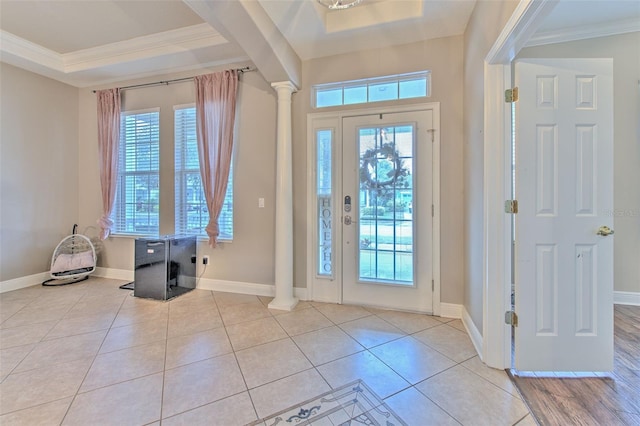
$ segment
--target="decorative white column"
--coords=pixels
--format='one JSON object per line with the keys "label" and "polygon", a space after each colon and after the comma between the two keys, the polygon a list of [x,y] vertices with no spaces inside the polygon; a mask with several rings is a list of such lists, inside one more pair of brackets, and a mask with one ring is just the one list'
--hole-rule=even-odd
{"label": "decorative white column", "polygon": [[292,122],[291,101],[292,93],[296,91],[296,87],[289,81],[272,83],[272,87],[277,91],[277,143],[276,164],[277,170],[276,174],[275,249],[275,287],[276,295],[268,307],[274,309],[291,311],[296,305],[298,301],[293,295],[293,223],[292,168],[293,164],[292,153]]}

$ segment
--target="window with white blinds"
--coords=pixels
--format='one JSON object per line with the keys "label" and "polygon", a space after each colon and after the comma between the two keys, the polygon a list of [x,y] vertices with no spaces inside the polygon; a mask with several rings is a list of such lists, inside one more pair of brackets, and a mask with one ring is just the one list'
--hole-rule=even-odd
{"label": "window with white blinds", "polygon": [[[174,106],[175,146],[175,233],[206,235],[204,230],[209,220],[209,215],[202,187],[197,146],[196,125],[196,115],[195,106]],[[219,218],[220,240],[229,240],[233,239],[233,164],[232,164],[228,180],[228,184],[224,204]]]}
{"label": "window with white blinds", "polygon": [[127,112],[121,114],[121,134],[119,158],[119,168],[115,202],[113,216],[115,233],[132,234],[159,234],[159,228],[159,109],[141,111]]}

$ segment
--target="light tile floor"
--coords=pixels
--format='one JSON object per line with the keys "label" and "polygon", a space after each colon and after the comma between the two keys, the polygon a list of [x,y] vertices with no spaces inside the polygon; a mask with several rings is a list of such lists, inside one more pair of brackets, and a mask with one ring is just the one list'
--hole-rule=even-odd
{"label": "light tile floor", "polygon": [[43,287],[39,285],[0,294],[0,425],[245,425],[269,416],[360,379],[409,425],[519,425],[536,424],[505,372],[487,368],[478,358],[460,320],[375,309],[301,301],[292,313],[267,309],[270,298],[196,290],[168,302],[133,298],[132,292],[117,288],[124,282],[93,277],[84,282],[62,287]]}

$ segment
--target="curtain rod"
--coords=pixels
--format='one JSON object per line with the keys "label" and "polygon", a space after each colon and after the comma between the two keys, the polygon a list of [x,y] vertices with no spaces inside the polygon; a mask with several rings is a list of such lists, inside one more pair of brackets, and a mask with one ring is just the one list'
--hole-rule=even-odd
{"label": "curtain rod", "polygon": [[[158,85],[168,85],[171,83],[193,80],[193,77],[186,77],[188,78],[183,78],[168,80],[154,82],[120,87],[121,90],[139,88]],[[248,67],[239,68],[235,70],[240,74],[244,74],[243,73],[256,71],[256,69],[252,69]],[[97,92],[97,90],[92,90],[93,94]]]}

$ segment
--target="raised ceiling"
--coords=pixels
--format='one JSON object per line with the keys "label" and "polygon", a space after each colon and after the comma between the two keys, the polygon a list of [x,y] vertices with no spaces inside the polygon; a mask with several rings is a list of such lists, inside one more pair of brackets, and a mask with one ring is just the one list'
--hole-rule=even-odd
{"label": "raised ceiling", "polygon": [[364,0],[359,6],[350,9],[329,11],[314,1],[261,1],[263,8],[302,60],[391,46],[431,39],[463,34],[474,7],[476,0],[437,1],[429,0],[377,1]]}
{"label": "raised ceiling", "polygon": [[[0,0],[0,60],[79,87],[89,86],[179,72],[191,72],[221,65],[254,64],[268,81],[290,80],[299,85],[300,62],[310,59],[463,34],[477,0],[365,0],[357,7],[341,11],[327,11],[314,0],[100,0]],[[625,31],[640,30],[640,2],[633,0],[598,0],[586,1],[562,0],[540,30],[544,40],[557,39],[565,27],[589,27],[591,31],[604,23],[612,27],[625,27]]]}
{"label": "raised ceiling", "polygon": [[183,28],[204,23],[202,19],[181,1],[58,1],[2,0],[0,4],[1,10],[0,25],[3,30],[58,53],[63,54],[154,34]]}

